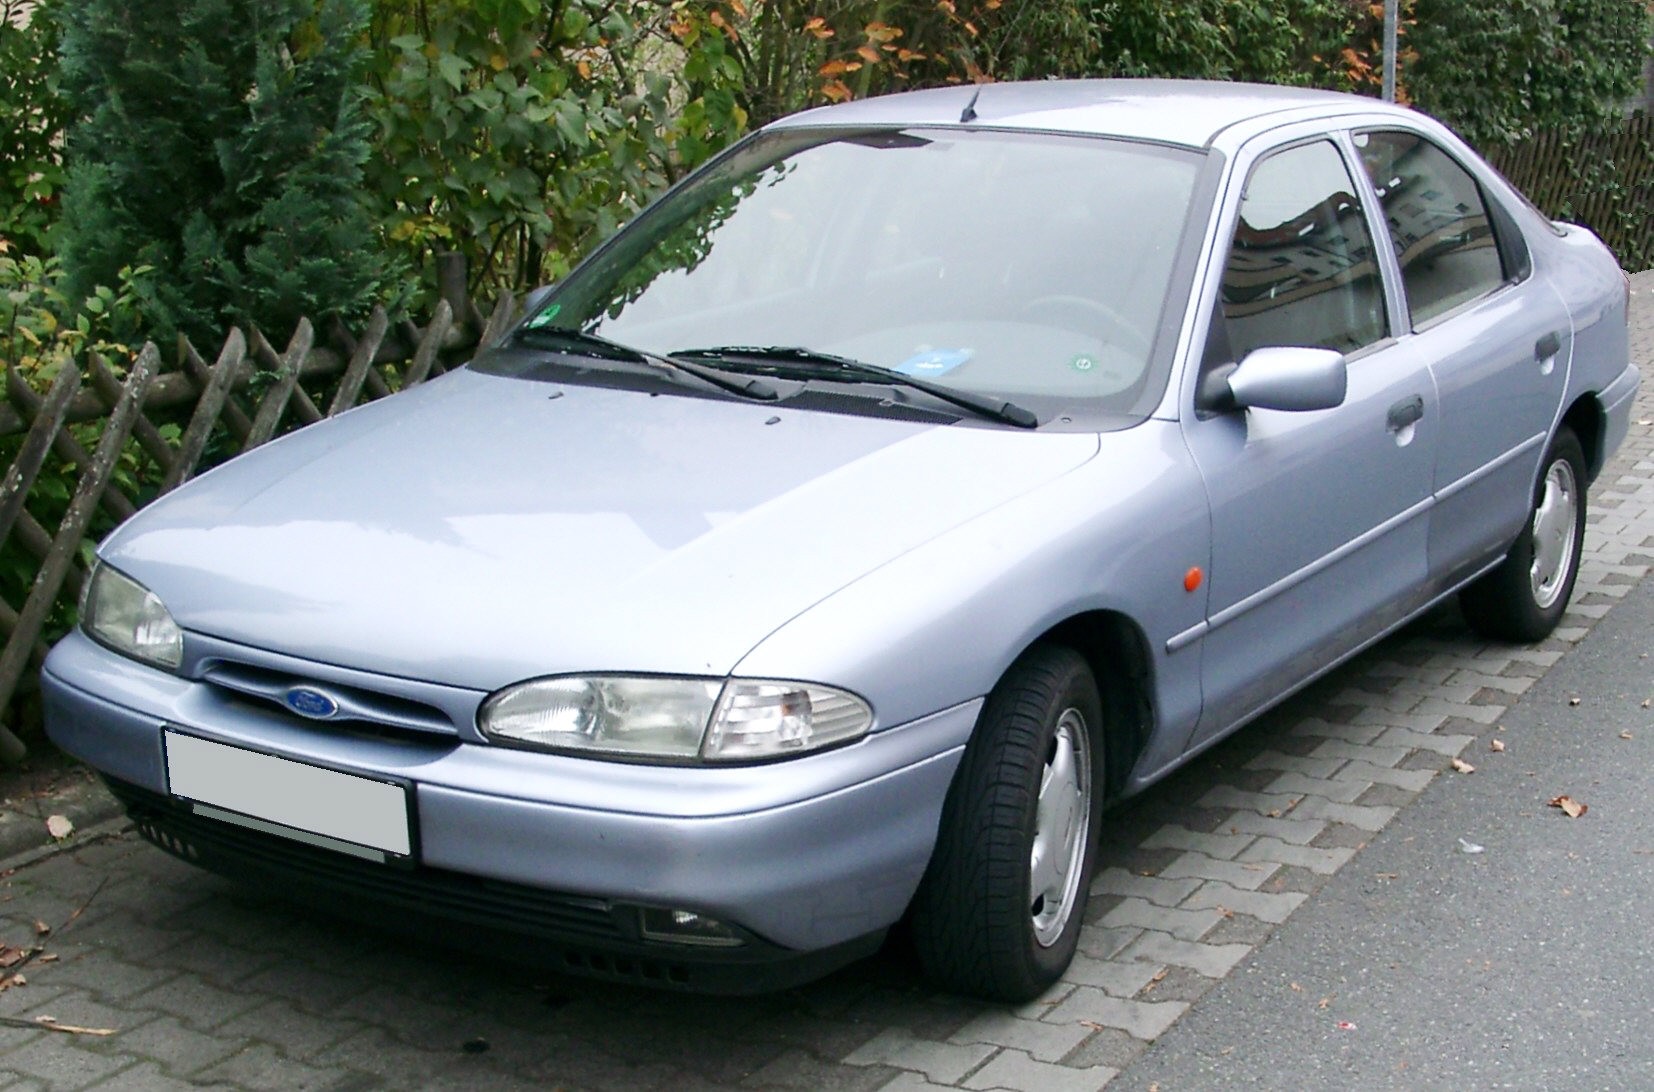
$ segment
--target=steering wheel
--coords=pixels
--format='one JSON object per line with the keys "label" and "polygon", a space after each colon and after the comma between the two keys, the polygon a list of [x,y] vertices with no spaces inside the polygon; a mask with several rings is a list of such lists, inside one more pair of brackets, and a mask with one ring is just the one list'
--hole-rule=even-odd
{"label": "steering wheel", "polygon": [[[1021,321],[1036,322],[1043,320],[1070,329],[1093,334],[1135,353],[1140,357],[1146,357],[1150,347],[1149,337],[1117,310],[1093,298],[1070,294],[1050,294],[1031,299],[1022,304],[1018,316]],[[1097,324],[1097,319],[1102,320],[1102,327]]]}

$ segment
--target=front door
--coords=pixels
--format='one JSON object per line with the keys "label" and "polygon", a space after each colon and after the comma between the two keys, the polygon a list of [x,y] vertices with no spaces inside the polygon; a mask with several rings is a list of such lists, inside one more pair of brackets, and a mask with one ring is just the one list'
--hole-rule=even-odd
{"label": "front door", "polygon": [[1253,715],[1285,692],[1376,636],[1422,603],[1427,581],[1427,535],[1433,468],[1440,430],[1439,403],[1429,368],[1415,350],[1391,337],[1389,310],[1369,224],[1348,162],[1337,143],[1322,138],[1286,148],[1260,160],[1249,175],[1226,263],[1205,366],[1215,368],[1265,346],[1314,346],[1345,352],[1350,385],[1343,405],[1321,411],[1236,410],[1185,414],[1185,437],[1209,492],[1213,547],[1202,670],[1205,704],[1194,745]]}

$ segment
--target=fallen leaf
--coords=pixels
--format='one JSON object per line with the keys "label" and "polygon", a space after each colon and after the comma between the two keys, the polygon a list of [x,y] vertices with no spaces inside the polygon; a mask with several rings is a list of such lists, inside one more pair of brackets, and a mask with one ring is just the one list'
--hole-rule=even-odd
{"label": "fallen leaf", "polygon": [[1295,992],[1302,992],[1303,988],[1298,982],[1292,982],[1288,984],[1290,989]]}
{"label": "fallen leaf", "polygon": [[1398,878],[1399,874],[1392,872],[1381,872],[1376,874],[1376,878],[1386,880],[1392,880]]}
{"label": "fallen leaf", "polygon": [[1504,752],[1505,748],[1503,741],[1495,739],[1490,742],[1490,750],[1496,753]]}
{"label": "fallen leaf", "polygon": [[1645,699],[1641,704],[1641,708],[1648,709],[1654,706],[1654,699]]}
{"label": "fallen leaf", "polygon": [[1233,918],[1235,913],[1234,911],[1220,905],[1215,908],[1222,918],[1228,919]]}
{"label": "fallen leaf", "polygon": [[1632,731],[1626,730],[1619,732],[1619,738],[1627,740],[1633,739]]}
{"label": "fallen leaf", "polygon": [[36,936],[45,936],[51,932],[51,926],[42,920],[38,919],[33,922]]}
{"label": "fallen leaf", "polygon": [[1571,706],[1578,707],[1581,703],[1581,698],[1577,697],[1570,697],[1567,703]]}
{"label": "fallen leaf", "polygon": [[1329,996],[1320,999],[1317,1004],[1318,1009],[1324,1010],[1328,1008],[1332,1002],[1333,998]]}
{"label": "fallen leaf", "polygon": [[1466,774],[1475,773],[1476,767],[1460,758],[1453,758],[1451,761],[1452,768],[1458,772]]}
{"label": "fallen leaf", "polygon": [[61,840],[67,838],[74,832],[74,824],[66,817],[62,815],[52,815],[45,821],[48,832],[54,839]]}
{"label": "fallen leaf", "polygon": [[1169,968],[1162,968],[1159,972],[1152,977],[1150,981],[1152,983],[1158,983],[1164,980],[1169,973]]}
{"label": "fallen leaf", "polygon": [[1549,800],[1549,806],[1558,808],[1571,818],[1577,818],[1583,816],[1588,810],[1588,805],[1574,800],[1566,795],[1560,795]]}
{"label": "fallen leaf", "polygon": [[51,963],[59,961],[60,956],[54,953],[49,953],[41,955],[36,962],[44,964]]}
{"label": "fallen leaf", "polygon": [[27,950],[0,943],[0,969],[10,968],[25,960],[28,956]]}

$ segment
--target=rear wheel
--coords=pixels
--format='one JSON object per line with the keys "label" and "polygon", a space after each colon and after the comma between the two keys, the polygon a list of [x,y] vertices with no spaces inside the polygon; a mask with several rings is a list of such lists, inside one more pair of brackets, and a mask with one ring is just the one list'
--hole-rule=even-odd
{"label": "rear wheel", "polygon": [[1566,608],[1578,573],[1586,516],[1586,474],[1583,450],[1571,430],[1560,430],[1547,453],[1526,526],[1500,566],[1470,585],[1460,594],[1461,607],[1468,622],[1481,633],[1498,639],[1523,642],[1540,640],[1552,632]]}
{"label": "rear wheel", "polygon": [[1097,685],[1084,659],[1067,648],[1041,645],[1024,654],[990,695],[946,801],[936,851],[914,904],[914,944],[928,975],[951,990],[999,1000],[1022,1001],[1036,997],[1065,972],[1076,949],[1096,847],[1102,800],[1102,711]]}

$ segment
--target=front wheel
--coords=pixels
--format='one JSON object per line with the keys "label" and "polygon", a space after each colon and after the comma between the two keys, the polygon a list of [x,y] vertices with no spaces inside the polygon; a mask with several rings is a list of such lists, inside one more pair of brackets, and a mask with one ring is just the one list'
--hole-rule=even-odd
{"label": "front wheel", "polygon": [[1560,430],[1547,451],[1526,526],[1499,567],[1474,582],[1461,593],[1461,608],[1471,626],[1488,637],[1519,642],[1537,641],[1549,635],[1559,623],[1571,595],[1579,567],[1586,517],[1586,472],[1583,451],[1575,435],[1568,429]]}
{"label": "front wheel", "polygon": [[946,801],[936,851],[914,903],[914,942],[926,973],[949,990],[1017,1003],[1037,997],[1069,967],[1077,944],[1097,842],[1102,800],[1102,711],[1097,685],[1084,659],[1066,647],[1036,646],[1021,658],[989,696]]}

